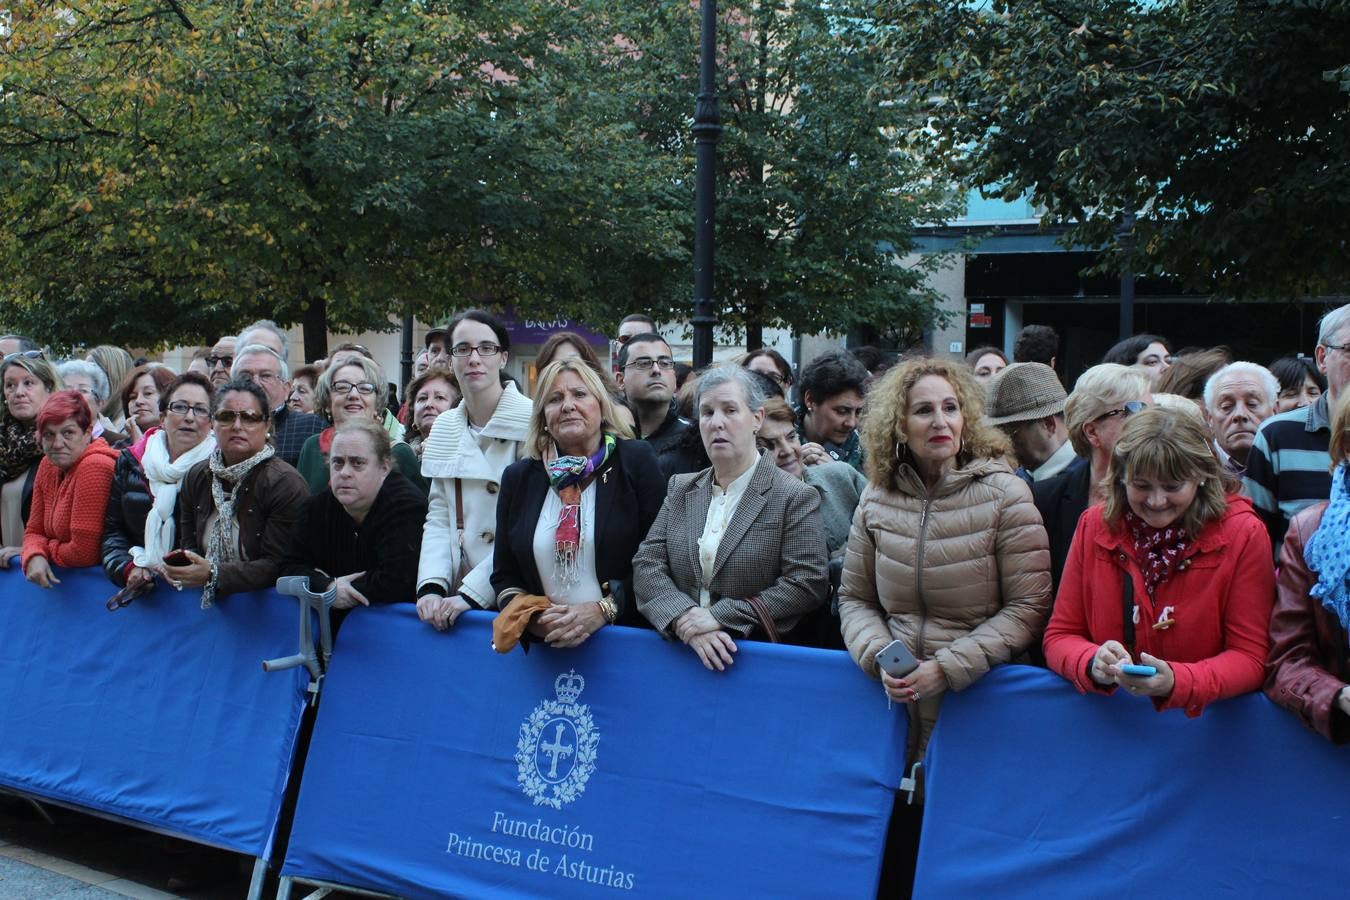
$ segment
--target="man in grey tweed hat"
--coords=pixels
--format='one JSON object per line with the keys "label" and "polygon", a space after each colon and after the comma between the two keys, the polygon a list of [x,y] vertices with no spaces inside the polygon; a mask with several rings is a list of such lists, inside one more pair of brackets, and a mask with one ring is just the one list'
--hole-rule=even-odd
{"label": "man in grey tweed hat", "polygon": [[1064,409],[1067,396],[1053,369],[1042,363],[1028,362],[1009,365],[986,384],[986,421],[1001,428],[1010,438],[1019,464],[1020,474],[1032,481],[1043,481],[1063,471],[1075,458],[1065,422]]}

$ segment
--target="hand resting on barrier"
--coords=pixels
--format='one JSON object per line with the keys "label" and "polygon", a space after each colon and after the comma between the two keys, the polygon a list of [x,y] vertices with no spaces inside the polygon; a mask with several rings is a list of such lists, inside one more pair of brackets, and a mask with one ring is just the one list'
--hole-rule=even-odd
{"label": "hand resting on barrier", "polygon": [[19,557],[21,553],[21,547],[0,547],[0,568],[8,568],[12,560]]}
{"label": "hand resting on barrier", "polygon": [[204,585],[210,580],[211,572],[210,563],[206,558],[191,550],[183,550],[190,563],[184,566],[174,566],[163,562],[156,568],[169,584],[179,591],[184,587],[200,587]]}
{"label": "hand resting on barrier", "polygon": [[54,586],[60,584],[60,580],[55,576],[46,558],[42,556],[34,556],[30,561],[24,574],[27,580],[43,588],[49,589]]}

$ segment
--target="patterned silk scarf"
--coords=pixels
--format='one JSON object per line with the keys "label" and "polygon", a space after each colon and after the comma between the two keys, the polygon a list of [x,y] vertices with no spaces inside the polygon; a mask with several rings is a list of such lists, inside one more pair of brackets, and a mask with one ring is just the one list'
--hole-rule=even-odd
{"label": "patterned silk scarf", "polygon": [[41,459],[42,453],[37,441],[35,423],[24,424],[3,412],[0,416],[0,483],[8,483],[26,472]]}
{"label": "patterned silk scarf", "polygon": [[[227,466],[218,447],[211,455],[209,464],[212,475],[211,484],[212,497],[216,510],[216,518],[206,537],[206,557],[215,570],[221,564],[236,559],[239,542],[235,503],[239,486],[253,469],[273,456],[275,452],[272,444],[266,444],[260,452],[232,466]],[[215,603],[216,581],[211,578],[203,588],[201,608],[209,608]]]}
{"label": "patterned silk scarf", "polygon": [[557,492],[563,505],[555,531],[555,574],[565,587],[576,583],[582,530],[581,517],[581,493],[588,481],[604,464],[616,445],[615,436],[606,433],[598,450],[589,457],[575,455],[561,456],[545,463],[551,488]]}
{"label": "patterned silk scarf", "polygon": [[1132,512],[1127,510],[1124,517],[1128,534],[1131,540],[1136,561],[1140,564],[1147,592],[1153,598],[1157,587],[1171,575],[1177,566],[1188,554],[1191,542],[1184,528],[1178,524],[1159,529],[1150,526]]}
{"label": "patterned silk scarf", "polygon": [[1304,560],[1310,570],[1319,578],[1309,591],[1310,596],[1320,601],[1329,613],[1336,617],[1346,631],[1350,632],[1350,593],[1347,589],[1347,579],[1350,574],[1350,509],[1350,467],[1342,460],[1333,473],[1330,498],[1318,528],[1304,547]]}

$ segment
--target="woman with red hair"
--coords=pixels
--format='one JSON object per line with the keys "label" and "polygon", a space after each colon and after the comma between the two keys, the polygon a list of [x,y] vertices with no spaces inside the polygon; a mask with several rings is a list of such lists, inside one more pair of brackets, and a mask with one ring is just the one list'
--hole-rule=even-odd
{"label": "woman with red hair", "polygon": [[58,583],[51,566],[84,567],[99,564],[105,507],[118,454],[101,439],[92,438],[93,414],[81,394],[70,389],[53,393],[42,406],[36,420],[39,443],[43,453],[34,484],[32,504],[22,545],[22,564],[26,579],[46,589]]}

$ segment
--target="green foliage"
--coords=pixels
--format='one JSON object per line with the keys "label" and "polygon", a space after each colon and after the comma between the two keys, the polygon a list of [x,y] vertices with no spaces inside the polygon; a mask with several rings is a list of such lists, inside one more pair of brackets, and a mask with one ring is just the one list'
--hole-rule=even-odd
{"label": "green foliage", "polygon": [[911,135],[937,165],[1009,199],[1027,194],[1047,211],[1046,222],[1070,226],[1064,241],[1099,246],[1110,244],[1122,212],[1137,211],[1138,254],[1146,271],[1178,277],[1192,289],[1232,296],[1274,296],[1343,291],[1350,271],[1338,225],[1350,211],[1345,63],[1350,40],[1350,6],[1341,0],[1232,0],[1152,2],[1133,0],[1000,0],[976,5],[960,0],[882,0],[890,85],[898,97],[927,102],[933,128]]}

